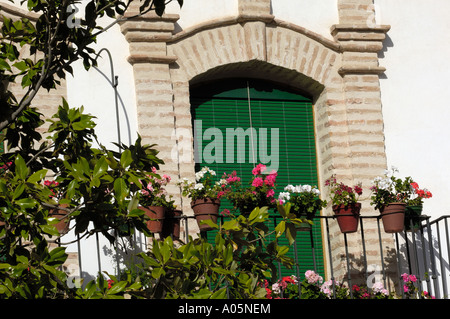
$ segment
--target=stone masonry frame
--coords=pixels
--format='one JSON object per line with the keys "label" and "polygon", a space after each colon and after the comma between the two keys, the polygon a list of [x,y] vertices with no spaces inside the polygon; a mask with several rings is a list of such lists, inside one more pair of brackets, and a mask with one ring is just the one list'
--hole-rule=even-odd
{"label": "stone masonry frame", "polygon": [[[178,15],[169,14],[159,17],[151,13],[121,24],[122,31],[130,45],[129,61],[133,66],[135,78],[139,132],[146,143],[157,143],[160,154],[166,163],[162,169],[175,180],[195,177],[193,154],[180,154],[184,151],[176,148],[186,137],[185,132],[192,132],[189,93],[190,86],[217,79],[242,76],[272,80],[313,95],[319,180],[322,193],[327,196],[324,181],[334,174],[341,180],[350,184],[361,182],[366,190],[370,187],[371,181],[383,172],[386,166],[382,108],[380,94],[379,75],[386,70],[379,65],[377,53],[383,48],[383,40],[390,27],[375,24],[373,0],[336,0],[340,23],[330,26],[333,41],[304,28],[278,19],[271,14],[270,0],[239,0],[239,14],[235,17],[209,21],[178,33],[174,31]],[[335,277],[342,279],[347,275],[344,260],[344,243],[337,226],[334,222],[330,227],[331,246]],[[379,263],[378,235],[375,224],[365,225],[368,265]],[[362,248],[359,234],[349,234],[349,254],[360,257]],[[173,185],[170,190],[186,215],[192,214],[188,200],[181,198],[180,190]],[[376,213],[370,205],[370,194],[366,191],[362,199],[362,215],[372,215]],[[383,234],[384,257],[388,255],[394,244],[392,235]],[[392,265],[390,280],[396,281],[396,265]],[[174,154],[179,158],[189,156],[191,161],[172,161]],[[327,208],[322,214],[331,215],[331,208]],[[328,258],[327,248],[324,244],[324,259]],[[196,226],[194,221],[188,228],[195,231]],[[359,268],[356,258],[352,268]],[[137,12],[135,7],[128,15],[133,15]]]}

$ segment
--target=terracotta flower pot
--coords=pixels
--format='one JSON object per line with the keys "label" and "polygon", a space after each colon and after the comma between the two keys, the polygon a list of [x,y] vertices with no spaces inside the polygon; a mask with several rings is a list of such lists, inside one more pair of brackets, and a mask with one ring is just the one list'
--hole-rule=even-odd
{"label": "terracotta flower pot", "polygon": [[[60,209],[53,209],[49,211],[49,216],[58,219],[59,221],[55,226],[60,234],[61,235],[63,235],[67,233],[69,229],[70,222],[70,218],[68,217],[67,216],[68,212],[64,210]],[[69,206],[66,204],[60,204],[59,207],[66,208]]]}
{"label": "terracotta flower pot", "polygon": [[355,203],[347,205],[342,204],[340,205],[334,205],[332,208],[334,212],[337,219],[338,224],[342,233],[352,233],[358,230],[359,219],[361,207],[361,203]]}
{"label": "terracotta flower pot", "polygon": [[386,233],[394,233],[403,231],[404,227],[405,212],[406,204],[404,203],[395,202],[389,204],[381,211],[381,215],[384,228]]}
{"label": "terracotta flower pot", "polygon": [[165,219],[165,207],[159,206],[152,206],[146,207],[140,206],[139,209],[143,210],[148,217],[152,219],[147,222],[147,227],[151,233],[159,233],[162,231],[164,219]]}
{"label": "terracotta flower pot", "polygon": [[194,212],[200,231],[208,231],[214,229],[207,224],[203,224],[202,221],[210,219],[215,223],[217,223],[218,215],[219,215],[220,201],[219,199],[213,199],[208,198],[204,199],[199,199],[191,202],[191,206]]}

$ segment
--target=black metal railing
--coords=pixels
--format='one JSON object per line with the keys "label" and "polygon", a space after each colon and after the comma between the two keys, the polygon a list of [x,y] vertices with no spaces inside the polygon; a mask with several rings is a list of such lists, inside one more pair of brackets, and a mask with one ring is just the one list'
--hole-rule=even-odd
{"label": "black metal railing", "polygon": [[[383,285],[398,296],[405,298],[401,274],[405,273],[415,275],[417,279],[415,285],[420,294],[425,291],[439,299],[447,299],[450,294],[450,285],[449,281],[450,267],[449,261],[450,251],[450,242],[448,224],[449,216],[443,216],[431,222],[429,216],[419,216],[419,226],[415,227],[415,220],[411,220],[411,230],[385,235],[380,215],[373,216],[360,216],[358,232],[351,234],[341,233],[330,235],[330,229],[335,220],[335,216],[318,216],[314,219],[322,222],[323,239],[322,248],[318,252],[314,240],[314,236],[310,236],[312,250],[313,265],[311,270],[318,272],[316,259],[319,257],[324,259],[329,279],[335,282],[337,277],[349,287],[356,283],[368,282],[376,276],[382,281]],[[182,215],[175,218],[181,222],[182,235],[180,239],[184,242],[189,242],[189,220],[195,217]],[[140,246],[134,251],[145,250],[147,238],[139,235],[130,241],[130,246]],[[83,272],[83,253],[78,242],[78,260],[81,277],[93,277]],[[89,246],[97,248],[98,270],[102,272],[102,258],[100,252],[99,238],[95,237],[96,243]],[[294,263],[295,275],[301,278],[298,268],[300,256],[298,256],[295,241],[294,246]],[[337,258],[332,242],[340,239],[343,243]],[[357,240],[361,248],[356,257],[349,239],[353,242]],[[390,251],[386,253],[384,245],[386,240],[391,240],[394,244]],[[117,261],[116,273],[120,273],[120,266]],[[372,235],[368,236],[366,228],[370,230]],[[374,239],[378,240],[377,245],[374,245]],[[281,277],[281,265],[279,265],[279,272]],[[374,251],[374,246],[378,247],[378,251]],[[370,240],[370,251],[367,249]],[[356,263],[358,268],[352,267]],[[349,289],[351,295],[353,290]]]}

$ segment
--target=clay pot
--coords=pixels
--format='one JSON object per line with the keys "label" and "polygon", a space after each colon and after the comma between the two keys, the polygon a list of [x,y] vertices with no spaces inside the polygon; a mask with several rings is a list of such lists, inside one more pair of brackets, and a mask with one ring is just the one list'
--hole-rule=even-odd
{"label": "clay pot", "polygon": [[342,233],[355,233],[358,229],[359,219],[361,207],[361,203],[354,203],[347,205],[342,204],[340,205],[334,205],[332,208],[334,212],[337,219],[338,224]]}
{"label": "clay pot", "polygon": [[386,233],[395,233],[403,231],[404,227],[405,213],[406,203],[395,202],[389,204],[381,211],[381,215],[384,228]]}
{"label": "clay pot", "polygon": [[207,224],[203,224],[202,221],[210,219],[215,223],[217,223],[218,215],[219,215],[220,201],[219,199],[214,199],[207,198],[203,199],[199,199],[191,202],[191,206],[194,212],[194,215],[197,221],[200,231],[208,231],[214,229]]}
{"label": "clay pot", "polygon": [[152,206],[146,207],[140,206],[139,209],[143,210],[147,216],[151,219],[147,223],[147,227],[151,233],[158,233],[162,232],[164,219],[165,219],[165,207],[159,206]]}

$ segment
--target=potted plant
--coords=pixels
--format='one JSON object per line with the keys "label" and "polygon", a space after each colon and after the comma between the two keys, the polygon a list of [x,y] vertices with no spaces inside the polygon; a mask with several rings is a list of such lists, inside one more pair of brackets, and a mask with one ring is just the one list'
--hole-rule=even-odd
{"label": "potted plant", "polygon": [[222,186],[225,182],[222,180],[218,182],[214,182],[215,171],[208,168],[208,167],[204,167],[195,174],[195,181],[191,181],[185,178],[177,184],[182,188],[182,195],[191,198],[191,206],[194,212],[200,231],[208,231],[212,229],[212,227],[202,221],[210,219],[212,222],[217,223],[220,205],[220,199],[225,193]]}
{"label": "potted plant", "polygon": [[342,233],[352,233],[357,231],[361,207],[361,203],[358,202],[359,197],[362,193],[361,184],[356,184],[353,188],[341,182],[338,183],[334,175],[331,178],[326,180],[325,185],[329,187],[331,195],[332,209],[337,219],[338,224]]}
{"label": "potted plant", "polygon": [[152,167],[152,174],[148,175],[146,180],[141,180],[142,187],[138,193],[139,209],[143,210],[150,219],[147,223],[147,226],[150,232],[155,233],[159,233],[162,232],[166,211],[174,209],[174,202],[171,196],[168,195],[165,187],[171,180],[170,176],[164,174],[162,177],[158,175],[155,167]]}
{"label": "potted plant", "polygon": [[406,203],[408,198],[410,183],[410,177],[403,180],[394,176],[394,174],[399,170],[392,166],[391,170],[386,170],[384,176],[385,177],[376,177],[373,182],[371,189],[373,193],[371,197],[371,205],[374,205],[380,212],[385,232],[390,233],[401,232],[404,228],[404,222]]}
{"label": "potted plant", "polygon": [[54,225],[60,234],[63,235],[67,233],[69,229],[70,221],[69,213],[64,209],[68,207],[68,204],[59,202],[61,201],[62,192],[58,181],[52,180],[44,180],[44,184],[49,192],[48,196],[56,201],[59,208],[55,208],[51,209],[48,213],[49,217],[57,220],[57,223]]}
{"label": "potted plant", "polygon": [[236,170],[230,174],[224,174],[223,179],[226,183],[225,193],[228,200],[233,204],[234,210],[238,211],[242,214],[247,215],[257,207],[267,207],[272,209],[276,208],[276,202],[275,193],[277,172],[273,170],[270,174],[265,174],[266,166],[262,164],[258,164],[252,171],[253,176],[248,185],[243,185],[240,177],[236,176]]}
{"label": "potted plant", "polygon": [[[415,181],[410,180],[410,190],[408,199],[406,203],[405,218],[405,230],[409,231],[413,229],[415,230],[420,227],[420,217],[422,213],[423,209],[423,200],[432,197],[432,193],[425,188],[420,190],[418,183],[414,182]],[[411,223],[414,225],[411,227]]]}
{"label": "potted plant", "polygon": [[327,206],[327,202],[320,199],[320,192],[317,188],[310,185],[288,185],[284,188],[285,192],[280,192],[278,199],[280,205],[284,205],[287,202],[291,203],[291,207],[290,211],[295,214],[296,217],[304,221],[297,229],[303,231],[309,231],[312,226],[312,220],[316,212]]}

